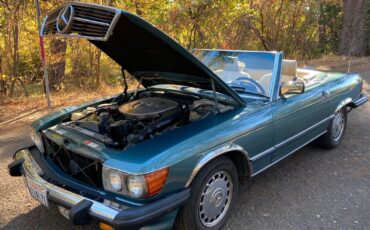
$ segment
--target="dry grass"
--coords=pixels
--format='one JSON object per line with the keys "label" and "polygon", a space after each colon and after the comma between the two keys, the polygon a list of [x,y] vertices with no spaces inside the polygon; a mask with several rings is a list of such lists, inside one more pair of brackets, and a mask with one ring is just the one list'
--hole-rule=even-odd
{"label": "dry grass", "polygon": [[304,61],[299,61],[299,66],[304,66],[313,67],[316,69],[323,71],[342,71],[347,72],[348,70],[348,66],[349,62],[351,63],[351,67],[350,71],[359,71],[356,69],[360,68],[362,70],[364,65],[368,67],[370,72],[370,57],[356,57],[336,56],[324,56],[320,58]]}
{"label": "dry grass", "polygon": [[76,90],[68,92],[55,92],[51,94],[51,108],[49,111],[47,108],[47,103],[45,95],[34,95],[27,98],[23,97],[17,98],[12,98],[4,100],[0,105],[0,125],[3,123],[7,123],[10,121],[24,119],[35,119],[40,116],[49,112],[54,111],[63,107],[72,105],[76,105],[96,99],[101,98],[107,96],[115,95],[122,92],[122,87],[118,87],[114,88],[110,87],[102,87],[98,90],[92,90],[88,91],[84,90]]}

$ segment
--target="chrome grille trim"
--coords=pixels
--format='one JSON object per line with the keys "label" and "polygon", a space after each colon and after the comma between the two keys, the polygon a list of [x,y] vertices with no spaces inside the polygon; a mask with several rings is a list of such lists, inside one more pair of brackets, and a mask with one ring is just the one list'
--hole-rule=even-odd
{"label": "chrome grille trim", "polygon": [[40,33],[43,36],[58,36],[74,38],[84,38],[90,40],[103,41],[107,41],[112,33],[120,15],[121,10],[114,8],[95,4],[75,2],[71,2],[63,5],[51,12],[45,17]]}

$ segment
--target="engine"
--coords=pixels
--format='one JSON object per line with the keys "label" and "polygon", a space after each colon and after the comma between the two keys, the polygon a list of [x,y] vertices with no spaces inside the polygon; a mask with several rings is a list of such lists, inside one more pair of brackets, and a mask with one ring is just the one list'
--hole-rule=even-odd
{"label": "engine", "polygon": [[[214,111],[215,107],[214,101],[191,96],[179,96],[175,97],[161,94],[157,95],[147,94],[143,94],[136,99],[120,104],[115,102],[106,104],[102,104],[96,107],[90,107],[83,111],[71,114],[71,120],[62,124],[65,128],[75,130],[91,137],[111,147],[118,148],[125,148],[161,133],[197,120],[203,119]],[[221,112],[228,111],[231,107],[219,104],[217,109]]]}
{"label": "engine", "polygon": [[152,119],[169,116],[173,114],[181,112],[178,103],[174,101],[168,99],[156,97],[148,97],[150,98],[145,98],[137,100],[124,104],[119,107],[119,111],[128,118],[139,119],[139,120]]}

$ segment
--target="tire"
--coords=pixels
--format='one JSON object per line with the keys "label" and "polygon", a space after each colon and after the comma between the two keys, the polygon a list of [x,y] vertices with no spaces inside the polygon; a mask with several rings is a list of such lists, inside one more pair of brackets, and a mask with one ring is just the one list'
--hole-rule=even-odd
{"label": "tire", "polygon": [[337,147],[342,141],[346,129],[347,123],[347,107],[345,107],[335,113],[333,119],[331,120],[329,128],[327,133],[320,137],[317,142],[319,146],[328,149],[333,149]]}
{"label": "tire", "polygon": [[[193,229],[206,230],[212,230],[221,229],[228,219],[237,199],[238,191],[238,172],[233,162],[228,157],[220,157],[207,164],[197,175],[191,185],[191,196],[185,206],[180,209],[175,224],[175,229],[182,230],[189,230]],[[208,191],[213,191],[212,193]]]}

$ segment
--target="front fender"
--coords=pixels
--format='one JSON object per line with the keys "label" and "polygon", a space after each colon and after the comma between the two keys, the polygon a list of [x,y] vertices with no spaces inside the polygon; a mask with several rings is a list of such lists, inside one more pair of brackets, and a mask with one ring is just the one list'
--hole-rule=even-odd
{"label": "front fender", "polygon": [[187,189],[191,184],[191,183],[195,177],[201,170],[206,164],[220,156],[233,152],[236,152],[241,153],[245,161],[249,165],[245,165],[248,167],[248,175],[251,175],[251,171],[252,167],[250,163],[250,158],[247,152],[240,146],[236,144],[225,144],[203,155],[197,163],[194,168],[185,186]]}

